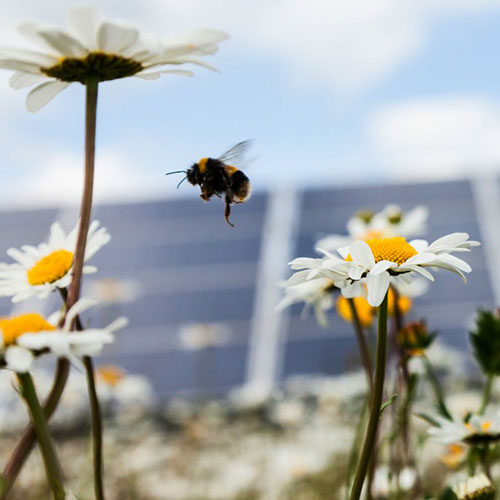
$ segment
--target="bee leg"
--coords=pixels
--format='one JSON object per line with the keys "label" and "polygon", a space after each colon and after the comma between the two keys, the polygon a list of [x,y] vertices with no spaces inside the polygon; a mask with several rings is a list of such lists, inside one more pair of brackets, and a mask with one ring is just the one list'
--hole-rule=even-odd
{"label": "bee leg", "polygon": [[230,198],[226,196],[225,201],[225,219],[228,224],[232,227],[234,227],[234,223],[233,225],[229,220],[229,218],[231,210],[230,208],[231,200]]}

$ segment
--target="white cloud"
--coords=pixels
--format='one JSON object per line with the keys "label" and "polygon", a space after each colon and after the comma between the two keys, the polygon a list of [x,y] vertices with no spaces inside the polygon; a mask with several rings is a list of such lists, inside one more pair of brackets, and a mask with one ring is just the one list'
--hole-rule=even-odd
{"label": "white cloud", "polygon": [[387,105],[375,112],[369,120],[368,135],[370,144],[377,162],[389,170],[392,177],[403,178],[442,178],[467,175],[500,168],[500,107],[484,99],[473,97],[446,97],[444,98],[421,99]]}
{"label": "white cloud", "polygon": [[[425,46],[432,19],[454,15],[467,15],[500,7],[500,0],[361,0],[310,0],[306,2],[302,0],[221,0],[215,3],[202,0],[147,0],[131,3],[102,0],[96,3],[108,17],[125,19],[138,25],[141,29],[165,35],[202,26],[224,27],[232,36],[232,43],[241,42],[247,52],[273,59],[292,73],[301,82],[308,80],[324,84],[342,92],[351,92],[368,87],[384,78],[402,63],[415,55]],[[13,26],[27,18],[62,25],[67,8],[81,1],[53,0],[49,11],[37,0],[26,0],[22,2],[10,2],[0,8],[0,43],[15,40]]]}
{"label": "white cloud", "polygon": [[[82,160],[78,155],[70,153],[60,153],[51,156],[29,175],[21,179],[6,180],[0,188],[0,204],[4,207],[67,206],[79,206],[83,183],[83,165]],[[143,171],[138,163],[134,164],[130,158],[126,158],[121,154],[108,150],[97,154],[94,188],[94,198],[96,202],[135,201],[153,197],[165,197],[168,186],[158,182],[158,177],[155,171],[149,174]]]}

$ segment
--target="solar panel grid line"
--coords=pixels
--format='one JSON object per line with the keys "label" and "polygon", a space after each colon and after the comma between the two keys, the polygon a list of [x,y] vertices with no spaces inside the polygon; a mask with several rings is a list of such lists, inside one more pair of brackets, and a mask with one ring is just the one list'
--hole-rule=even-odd
{"label": "solar panel grid line", "polygon": [[301,195],[299,191],[291,188],[277,189],[272,193],[263,228],[255,302],[252,318],[246,381],[246,387],[258,386],[262,391],[271,391],[276,383],[279,375],[282,351],[281,347],[283,331],[282,325],[283,315],[276,307],[281,297],[281,291],[278,284],[286,279],[287,270],[285,265],[292,257],[293,240],[299,212]]}
{"label": "solar panel grid line", "polygon": [[490,274],[490,280],[493,291],[494,300],[496,307],[500,306],[500,192],[498,183],[499,179],[493,175],[478,175],[471,180],[473,191],[473,197],[478,215],[478,223],[481,231],[483,248]]}

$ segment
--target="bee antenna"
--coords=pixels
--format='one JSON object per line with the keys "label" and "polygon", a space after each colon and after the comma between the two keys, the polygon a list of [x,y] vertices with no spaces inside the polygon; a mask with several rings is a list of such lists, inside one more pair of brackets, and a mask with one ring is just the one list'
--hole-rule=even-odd
{"label": "bee antenna", "polygon": [[180,173],[187,173],[187,171],[185,170],[180,170],[178,171],[172,171],[165,174],[166,175],[168,175]]}
{"label": "bee antenna", "polygon": [[187,174],[177,185],[177,190],[181,184],[187,179]]}

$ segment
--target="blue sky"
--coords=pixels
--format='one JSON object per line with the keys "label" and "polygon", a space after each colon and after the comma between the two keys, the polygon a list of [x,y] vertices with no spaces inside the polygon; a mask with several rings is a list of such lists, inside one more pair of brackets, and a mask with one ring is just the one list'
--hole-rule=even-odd
{"label": "blue sky", "polygon": [[[109,17],[128,20],[147,32],[164,35],[202,26],[222,28],[232,36],[210,60],[220,69],[220,74],[197,68],[193,79],[169,75],[154,83],[131,79],[101,84],[99,108],[96,192],[102,201],[196,195],[196,191],[186,184],[176,193],[175,179],[163,177],[166,171],[185,168],[204,155],[217,156],[234,143],[251,137],[254,141],[248,173],[257,189],[284,184],[317,185],[404,181],[461,177],[475,172],[492,173],[500,163],[500,98],[499,94],[500,0],[356,0],[351,2],[286,0],[225,0],[208,4],[199,0],[120,2],[109,0],[94,3]],[[83,128],[83,87],[74,84],[34,116],[24,110],[25,91],[12,91],[6,84],[10,72],[3,70],[0,74],[0,104],[4,111],[0,149],[3,159],[2,207],[65,204],[79,198]],[[0,5],[1,45],[29,45],[15,33],[15,25],[28,18],[63,26],[66,10],[74,1],[52,0],[50,11],[33,0],[24,0]]]}

